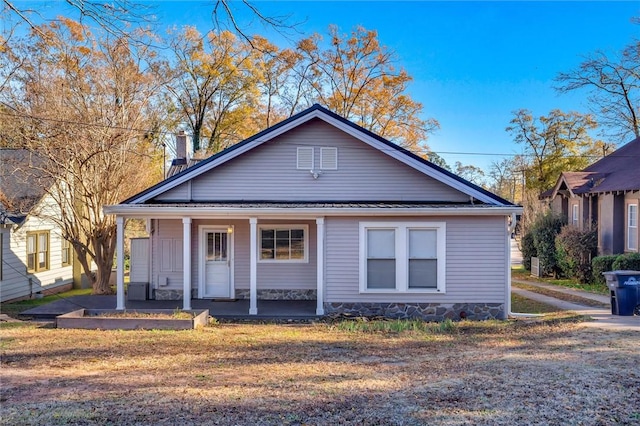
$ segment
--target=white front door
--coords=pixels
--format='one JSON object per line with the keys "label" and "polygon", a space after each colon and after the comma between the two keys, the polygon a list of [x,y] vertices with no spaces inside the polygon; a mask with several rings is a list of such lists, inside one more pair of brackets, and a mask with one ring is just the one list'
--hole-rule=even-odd
{"label": "white front door", "polygon": [[204,260],[204,280],[203,297],[208,298],[231,298],[230,263],[230,236],[225,228],[224,230],[206,229],[202,234],[204,246],[203,248]]}

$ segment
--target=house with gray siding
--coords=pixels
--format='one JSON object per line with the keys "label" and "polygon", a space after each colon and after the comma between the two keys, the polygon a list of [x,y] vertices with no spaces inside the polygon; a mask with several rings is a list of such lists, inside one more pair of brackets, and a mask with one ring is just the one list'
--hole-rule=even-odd
{"label": "house with gray siding", "polygon": [[[106,213],[116,215],[118,227],[118,265],[123,265],[124,224],[128,218],[146,219],[149,235],[147,254],[149,297],[155,299],[182,299],[184,309],[190,309],[192,299],[249,299],[249,315],[258,315],[261,300],[316,300],[316,314],[344,313],[437,319],[466,317],[471,319],[506,318],[510,309],[510,236],[509,217],[522,209],[320,106],[316,105],[226,150],[198,162],[185,162],[179,172],[117,205],[104,207]],[[125,309],[124,270],[117,270],[117,309]]]}
{"label": "house with gray siding", "polygon": [[598,233],[598,255],[608,255],[640,251],[640,234],[638,224],[638,212],[640,208],[640,168],[637,164],[640,160],[640,138],[637,138],[579,172],[562,172],[554,188],[542,194],[541,198],[547,201],[552,211],[562,216],[567,222],[581,229],[596,226]]}

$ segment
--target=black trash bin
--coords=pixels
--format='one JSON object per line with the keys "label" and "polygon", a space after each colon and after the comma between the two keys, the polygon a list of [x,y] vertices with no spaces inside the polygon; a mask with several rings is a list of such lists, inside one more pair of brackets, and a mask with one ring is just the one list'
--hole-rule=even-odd
{"label": "black trash bin", "polygon": [[611,298],[611,306],[612,314],[623,316],[633,316],[636,309],[640,304],[640,271],[619,270],[615,271],[604,272],[607,284],[610,290]]}

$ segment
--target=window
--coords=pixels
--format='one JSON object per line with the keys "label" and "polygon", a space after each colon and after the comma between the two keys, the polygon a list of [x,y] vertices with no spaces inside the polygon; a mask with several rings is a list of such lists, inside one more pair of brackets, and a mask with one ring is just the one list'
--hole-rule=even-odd
{"label": "window", "polygon": [[260,250],[259,259],[262,262],[308,262],[308,255],[307,257],[308,248],[307,239],[308,225],[261,225],[259,228],[259,246]]}
{"label": "window", "polygon": [[433,289],[437,288],[437,231],[434,229],[408,229],[409,237],[408,282],[409,289]]}
{"label": "window", "polygon": [[28,272],[37,272],[49,270],[49,231],[44,232],[39,232],[27,233],[27,268]]}
{"label": "window", "polygon": [[638,251],[638,204],[629,204],[627,212],[627,250]]}
{"label": "window", "polygon": [[337,156],[337,147],[320,147],[320,168],[323,170],[337,170],[338,167],[337,162],[338,161]]}
{"label": "window", "polygon": [[62,266],[67,266],[71,265],[71,245],[69,241],[62,238],[61,243],[61,260]]}
{"label": "window", "polygon": [[395,289],[396,265],[396,251],[395,249],[396,229],[367,229],[367,289]]}
{"label": "window", "polygon": [[227,232],[207,232],[207,241],[206,260],[219,261],[227,261],[228,253],[227,247],[228,243],[228,236]]}
{"label": "window", "polygon": [[314,170],[314,147],[297,147],[297,169],[308,170]]}
{"label": "window", "polygon": [[446,243],[446,226],[444,222],[361,222],[360,227],[360,292],[445,292]]}
{"label": "window", "polygon": [[578,226],[579,224],[579,207],[577,204],[573,204],[575,205],[572,205],[572,217],[571,222],[573,226]]}

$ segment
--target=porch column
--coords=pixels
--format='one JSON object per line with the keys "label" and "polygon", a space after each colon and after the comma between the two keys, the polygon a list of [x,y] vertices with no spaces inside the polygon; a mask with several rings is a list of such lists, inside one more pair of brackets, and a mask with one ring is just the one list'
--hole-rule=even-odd
{"label": "porch column", "polygon": [[117,296],[116,301],[116,310],[125,310],[124,277],[124,217],[118,216],[117,215],[116,220],[117,229],[116,250],[117,255],[116,260],[117,265],[116,276],[116,292]]}
{"label": "porch column", "polygon": [[250,226],[250,304],[249,315],[257,315],[258,312],[257,307],[257,218],[249,218]]}
{"label": "porch column", "polygon": [[183,225],[183,310],[191,310],[191,226],[192,220],[189,216],[182,219]]}
{"label": "porch column", "polygon": [[324,315],[324,308],[323,304],[324,300],[324,238],[324,217],[316,218],[317,238],[317,302],[316,315]]}

